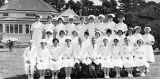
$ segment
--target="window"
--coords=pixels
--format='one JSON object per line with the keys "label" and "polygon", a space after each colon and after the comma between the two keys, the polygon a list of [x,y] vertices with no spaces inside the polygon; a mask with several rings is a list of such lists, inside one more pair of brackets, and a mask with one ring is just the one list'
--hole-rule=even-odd
{"label": "window", "polygon": [[9,24],[5,24],[5,27],[6,33],[10,33],[9,30],[10,32]]}
{"label": "window", "polygon": [[36,16],[36,14],[28,13],[26,13],[26,16],[32,17]]}
{"label": "window", "polygon": [[26,29],[26,34],[30,34],[31,30],[31,25],[30,24],[26,24],[26,28],[25,31]]}
{"label": "window", "polygon": [[16,24],[14,25],[15,29],[15,33],[18,34],[18,24]]}
{"label": "window", "polygon": [[23,28],[21,24],[19,26],[19,34],[22,34],[23,32]]}
{"label": "window", "polygon": [[23,25],[21,24],[5,24],[5,27],[6,33],[11,34],[22,34],[23,32]]}
{"label": "window", "polygon": [[3,13],[3,16],[9,16],[8,13]]}
{"label": "window", "polygon": [[10,24],[10,33],[14,33],[14,29],[13,24]]}

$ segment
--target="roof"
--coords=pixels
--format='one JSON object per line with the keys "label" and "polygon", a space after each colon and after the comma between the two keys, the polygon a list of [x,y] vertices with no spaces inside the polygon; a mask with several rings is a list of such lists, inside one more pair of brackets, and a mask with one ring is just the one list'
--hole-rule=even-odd
{"label": "roof", "polygon": [[57,14],[58,11],[48,4],[42,0],[9,0],[11,1],[1,7],[0,10],[1,11],[8,10],[23,11],[34,11],[49,12],[56,12]]}
{"label": "roof", "polygon": [[70,16],[79,17],[74,11],[69,8],[69,9],[66,10],[61,12],[58,17],[69,17]]}

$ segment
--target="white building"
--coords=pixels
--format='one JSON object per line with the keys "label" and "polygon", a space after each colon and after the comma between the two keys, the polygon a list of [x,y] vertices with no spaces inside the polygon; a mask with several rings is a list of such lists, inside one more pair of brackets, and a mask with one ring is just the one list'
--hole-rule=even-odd
{"label": "white building", "polygon": [[[20,42],[28,42],[26,41],[30,40],[30,28],[31,24],[35,21],[34,16],[37,14],[42,16],[43,17],[41,21],[43,22],[47,22],[46,18],[48,15],[57,16],[59,15],[58,11],[56,10],[48,4],[42,0],[10,0],[10,2],[9,2],[0,8],[0,40],[4,38],[10,38],[10,37],[14,38],[18,38]],[[52,21],[55,22],[57,21]]]}

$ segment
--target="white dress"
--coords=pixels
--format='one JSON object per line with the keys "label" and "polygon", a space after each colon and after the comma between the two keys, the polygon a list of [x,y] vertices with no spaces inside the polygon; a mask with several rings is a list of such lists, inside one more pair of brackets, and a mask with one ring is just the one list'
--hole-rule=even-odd
{"label": "white dress", "polygon": [[91,38],[95,36],[95,32],[96,24],[94,23],[89,23],[88,25],[87,23],[87,28],[90,36]]}
{"label": "white dress", "polygon": [[105,30],[105,23],[97,23],[96,28],[97,29],[99,30],[97,31],[104,32]]}
{"label": "white dress", "polygon": [[48,23],[44,25],[44,30],[45,28],[46,32],[52,30],[52,31],[55,30],[55,24],[54,26],[51,22],[51,24]]}
{"label": "white dress", "polygon": [[134,36],[132,34],[131,36],[127,36],[127,38],[129,38],[131,46],[132,44],[133,46],[136,42],[136,40]]}
{"label": "white dress", "polygon": [[141,34],[140,33],[136,33],[132,35],[134,36],[136,42],[136,44],[138,39],[142,39],[143,38]]}
{"label": "white dress", "polygon": [[112,55],[112,62],[114,67],[118,67],[122,68],[123,66],[123,62],[121,58],[122,57],[121,54],[121,46],[120,45],[114,46],[116,45],[112,45],[111,51]]}
{"label": "white dress", "polygon": [[117,30],[122,30],[124,32],[128,30],[127,25],[124,23],[118,23],[117,25],[116,23],[115,30],[117,32],[119,31]]}
{"label": "white dress", "polygon": [[75,31],[76,31],[76,25],[72,23],[73,24],[68,23],[66,26],[66,29],[68,32],[67,36],[72,36],[72,32]]}
{"label": "white dress", "polygon": [[73,55],[74,50],[72,45],[71,44],[69,48],[66,44],[63,48],[63,57],[62,55],[63,59],[63,67],[73,67],[74,66],[74,62]]}
{"label": "white dress", "polygon": [[105,30],[107,27],[107,29],[111,29],[112,30],[113,34],[115,34],[114,31],[114,29],[116,25],[116,23],[112,21],[108,21],[106,24]]}
{"label": "white dress", "polygon": [[124,40],[125,36],[123,35],[121,36],[117,35],[114,37],[118,38],[119,42],[119,44],[121,47],[124,43]]}
{"label": "white dress", "polygon": [[55,30],[57,32],[56,37],[57,39],[59,36],[59,32],[62,30],[66,32],[66,27],[62,22],[61,24],[57,24]]}
{"label": "white dress", "polygon": [[[152,45],[145,45],[147,53],[146,51],[146,57],[147,61],[152,62],[152,63],[155,62],[155,58],[153,50]],[[144,36],[143,34],[144,43],[150,43],[155,41],[154,37],[152,36],[154,35],[149,34],[147,35],[146,33]]]}
{"label": "white dress", "polygon": [[49,48],[45,47],[43,50],[41,46],[39,49],[38,47],[37,54],[38,54],[37,57],[37,69],[40,70],[45,70],[49,68],[49,64],[50,52]]}
{"label": "white dress", "polygon": [[50,58],[50,62],[49,66],[50,70],[60,70],[62,67],[62,48],[58,46],[59,47],[54,47],[54,46],[50,48],[51,53]]}
{"label": "white dress", "polygon": [[[35,67],[36,63],[36,55],[37,57],[36,51],[36,47],[34,46],[32,46],[30,51],[30,47],[25,48],[23,55],[24,62],[25,68],[26,75],[27,74],[29,74],[29,70],[30,70],[32,75],[34,72]],[[27,63],[28,59],[30,62],[30,64]]]}
{"label": "white dress", "polygon": [[53,44],[52,39],[53,41],[53,36],[48,37],[47,35],[46,39],[48,48],[49,46],[50,48]]}
{"label": "white dress", "polygon": [[73,37],[71,43],[73,47],[77,45],[78,45],[78,37]]}
{"label": "white dress", "polygon": [[[52,31],[52,35],[53,33],[53,32],[55,29],[55,24],[54,26],[51,22],[50,24],[48,23],[44,25],[44,28],[46,32],[48,31]],[[53,38],[53,35],[52,36]],[[47,37],[47,36],[46,35],[46,37]]]}
{"label": "white dress", "polygon": [[108,44],[106,47],[105,45],[101,45],[100,48],[101,62],[102,67],[105,68],[113,68],[113,65],[111,59],[111,50]]}
{"label": "white dress", "polygon": [[40,47],[40,42],[42,38],[43,34],[42,33],[44,30],[44,25],[40,22],[34,22],[31,26],[31,31],[33,31],[32,35],[33,45],[37,47]]}
{"label": "white dress", "polygon": [[[128,47],[125,43],[122,47],[122,54],[123,64],[125,68],[135,67],[135,63],[133,57],[134,53],[134,49],[132,45],[128,45]],[[128,58],[130,59],[127,59]]]}
{"label": "white dress", "polygon": [[63,48],[66,43],[65,44],[66,36],[57,38],[59,41],[59,46]]}
{"label": "white dress", "polygon": [[83,43],[83,44],[85,48],[89,46],[90,44],[91,46],[91,39],[89,38],[84,38],[82,39]]}
{"label": "white dress", "polygon": [[[149,64],[146,59],[146,48],[144,46],[138,47],[140,46],[136,46],[134,50],[135,52],[134,56],[136,56],[134,58],[135,64],[137,67],[144,66],[149,67]],[[142,59],[139,58],[142,57]]]}
{"label": "white dress", "polygon": [[85,32],[87,29],[87,28],[86,24],[82,23],[84,24],[78,24],[77,27],[77,31],[79,32],[78,36],[81,37],[83,37]]}

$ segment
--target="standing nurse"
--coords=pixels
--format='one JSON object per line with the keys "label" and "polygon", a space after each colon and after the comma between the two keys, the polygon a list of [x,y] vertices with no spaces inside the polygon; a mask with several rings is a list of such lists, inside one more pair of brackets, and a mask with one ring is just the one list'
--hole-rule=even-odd
{"label": "standing nurse", "polygon": [[151,31],[151,28],[149,27],[145,27],[144,32],[145,30],[145,35],[143,35],[143,37],[146,49],[146,56],[147,62],[151,63],[155,62],[155,59],[153,50],[152,45],[154,45],[155,40],[153,36],[153,34],[152,36],[149,32]]}
{"label": "standing nurse", "polygon": [[36,22],[34,22],[31,26],[31,38],[33,41],[33,45],[37,47],[40,47],[40,42],[43,36],[44,26],[40,21],[41,18],[43,18],[39,15],[37,15],[35,16]]}

